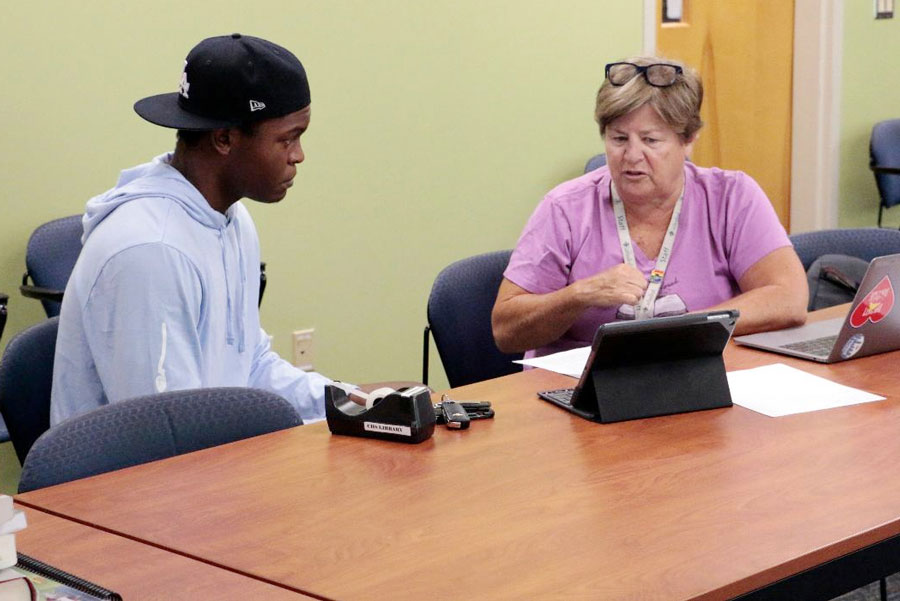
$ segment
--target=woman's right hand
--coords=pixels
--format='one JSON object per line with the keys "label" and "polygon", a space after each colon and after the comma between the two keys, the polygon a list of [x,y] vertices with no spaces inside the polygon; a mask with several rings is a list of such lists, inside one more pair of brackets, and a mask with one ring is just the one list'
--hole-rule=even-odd
{"label": "woman's right hand", "polygon": [[637,305],[648,284],[641,271],[626,264],[620,264],[602,272],[575,282],[559,290],[545,294],[531,293],[504,278],[500,286],[492,314],[492,327],[495,341],[499,349],[505,352],[520,352],[545,345],[561,337],[582,314],[587,308],[611,306],[616,307],[622,304]]}
{"label": "woman's right hand", "polygon": [[640,300],[649,285],[643,274],[636,268],[630,265],[622,263],[589,277],[577,281],[572,284],[580,303],[584,308],[618,306],[623,304],[636,305]]}

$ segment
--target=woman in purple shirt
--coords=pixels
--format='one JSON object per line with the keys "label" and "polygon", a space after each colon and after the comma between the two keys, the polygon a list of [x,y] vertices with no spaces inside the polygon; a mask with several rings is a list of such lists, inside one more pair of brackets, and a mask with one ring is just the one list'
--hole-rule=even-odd
{"label": "woman in purple shirt", "polygon": [[505,352],[529,351],[529,357],[590,344],[597,326],[608,321],[671,315],[718,308],[740,309],[737,334],[795,326],[805,322],[808,291],[803,268],[767,197],[755,181],[743,172],[699,167],[687,161],[702,123],[699,116],[703,92],[699,76],[685,65],[653,57],[640,57],[607,65],[605,79],[598,92],[595,115],[605,142],[608,165],[557,186],[544,198],[528,222],[513,253],[492,312],[493,330],[498,347]]}

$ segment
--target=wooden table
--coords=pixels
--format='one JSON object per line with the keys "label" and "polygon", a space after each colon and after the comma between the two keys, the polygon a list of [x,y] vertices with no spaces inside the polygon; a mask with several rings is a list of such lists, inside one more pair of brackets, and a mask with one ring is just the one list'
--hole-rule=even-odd
{"label": "wooden table", "polygon": [[[497,416],[460,432],[439,427],[432,439],[414,446],[330,435],[325,424],[305,426],[21,495],[17,500],[309,594],[343,601],[425,599],[725,599],[747,594],[877,543],[883,546],[900,532],[900,378],[895,374],[900,352],[826,366],[729,345],[725,359],[731,370],[781,361],[835,381],[885,395],[889,400],[774,419],[737,407],[604,425],[584,421],[538,399],[534,391],[573,384],[571,379],[539,369],[461,388],[454,398],[492,401]],[[820,571],[795,577],[791,598],[822,594]],[[878,564],[884,572],[896,566]]]}
{"label": "wooden table", "polygon": [[16,535],[17,550],[119,593],[125,601],[157,600],[162,601],[205,599],[244,601],[251,599],[290,601],[312,600],[312,598],[132,540],[20,505],[27,515],[28,527]]}

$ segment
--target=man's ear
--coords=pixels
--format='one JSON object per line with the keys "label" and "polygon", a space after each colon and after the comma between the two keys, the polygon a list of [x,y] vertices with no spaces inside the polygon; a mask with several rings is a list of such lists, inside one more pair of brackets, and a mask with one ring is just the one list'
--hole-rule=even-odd
{"label": "man's ear", "polygon": [[230,153],[234,143],[234,131],[229,128],[214,129],[210,132],[212,147],[221,155],[226,156]]}

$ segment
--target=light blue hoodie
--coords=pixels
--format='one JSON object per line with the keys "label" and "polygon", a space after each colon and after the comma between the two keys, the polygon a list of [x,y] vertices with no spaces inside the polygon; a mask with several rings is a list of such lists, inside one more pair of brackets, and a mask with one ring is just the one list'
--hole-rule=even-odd
{"label": "light blue hoodie", "polygon": [[260,326],[258,308],[260,250],[256,230],[247,209],[238,201],[224,215],[212,209],[197,189],[169,164],[170,153],[148,163],[123,171],[115,188],[88,201],[84,218],[83,248],[64,292],[54,366],[50,425],[106,404],[128,398],[170,390],[222,386],[247,386],[271,391],[291,401],[306,424],[324,418],[324,385],[331,380],[313,372],[307,373],[290,365],[270,349],[269,338]]}

